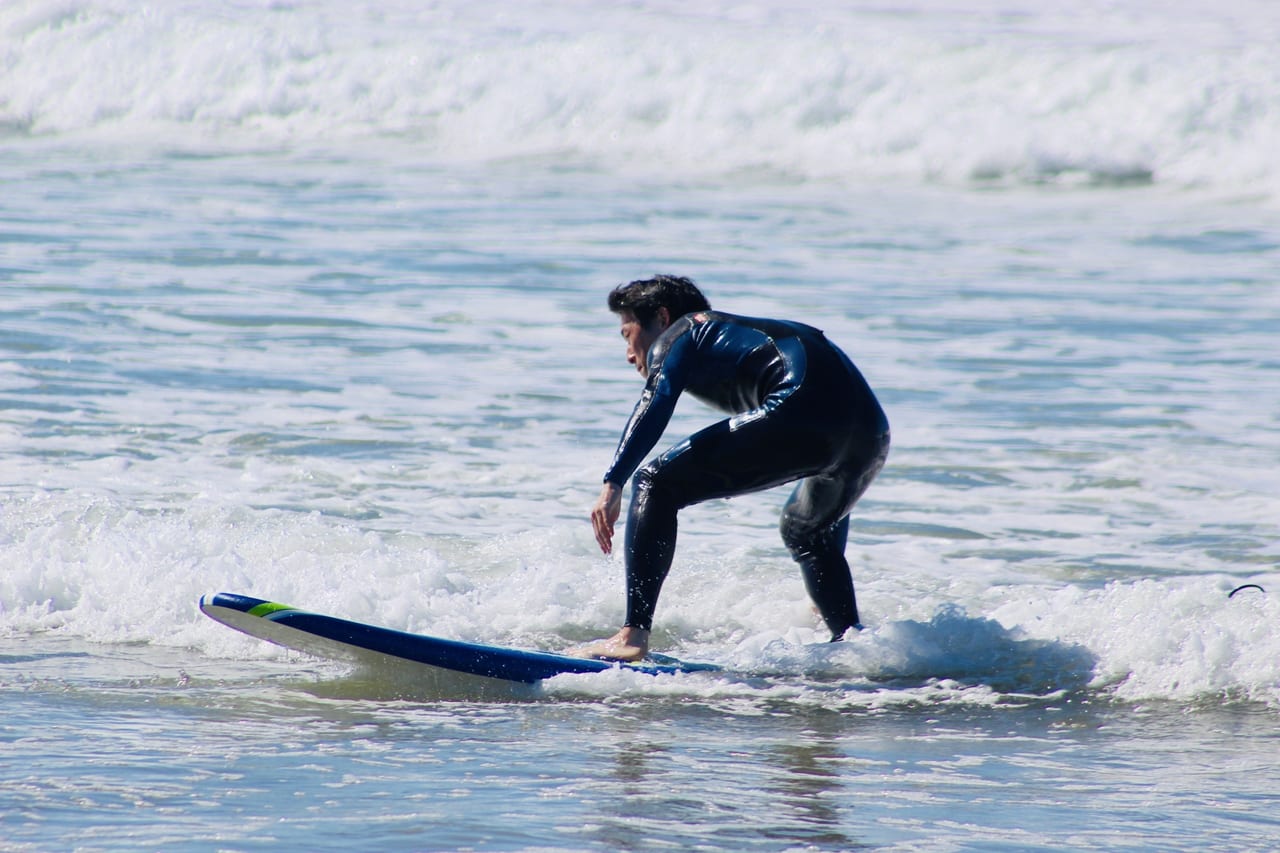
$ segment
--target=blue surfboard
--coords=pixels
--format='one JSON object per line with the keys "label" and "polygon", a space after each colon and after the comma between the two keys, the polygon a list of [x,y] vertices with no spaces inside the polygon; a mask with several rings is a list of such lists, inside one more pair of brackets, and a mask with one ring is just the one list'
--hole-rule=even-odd
{"label": "blue surfboard", "polygon": [[685,662],[657,655],[635,663],[622,663],[574,657],[552,652],[529,650],[467,642],[405,632],[300,610],[283,604],[232,593],[218,593],[201,597],[199,607],[204,613],[215,620],[251,636],[319,657],[366,664],[380,656],[398,661],[408,661],[441,670],[509,682],[531,684],[557,675],[591,673],[622,669],[653,675],[719,670],[715,664]]}

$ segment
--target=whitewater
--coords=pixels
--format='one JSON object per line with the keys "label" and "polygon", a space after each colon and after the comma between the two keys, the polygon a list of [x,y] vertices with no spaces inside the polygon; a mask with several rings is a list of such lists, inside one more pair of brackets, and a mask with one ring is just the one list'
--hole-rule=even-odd
{"label": "whitewater", "polygon": [[612,7],[561,0],[529,13],[501,2],[290,4],[229,2],[212,11],[197,3],[19,2],[4,7],[0,126],[12,137],[191,149],[403,146],[401,154],[418,162],[538,157],[697,179],[775,176],[783,179],[1015,184],[1150,183],[1276,196],[1280,121],[1273,47],[1280,35],[1280,16],[1266,0],[1121,5],[1093,0],[1060,10],[969,0],[891,4],[825,3],[798,10],[781,4],[652,2]]}
{"label": "whitewater", "polygon": [[[1280,65],[1280,10],[1260,0],[1072,5],[949,0],[884,3],[540,3],[222,3],[11,0],[0,4],[0,786],[0,849],[627,850],[1065,849],[1272,850],[1280,829],[1273,811],[1280,704],[1280,493],[1273,470],[1280,455]],[[550,650],[613,633],[622,615],[622,563],[598,553],[586,515],[640,387],[603,298],[612,285],[657,272],[691,275],[719,309],[816,324],[850,353],[877,392],[894,428],[890,462],[854,512],[848,548],[866,631],[829,645],[776,531],[785,489],[687,509],[655,624],[654,650],[726,665],[724,674],[567,676],[485,699],[298,655],[235,633],[198,613],[201,594],[227,590],[396,629]],[[716,417],[685,400],[660,448]]]}

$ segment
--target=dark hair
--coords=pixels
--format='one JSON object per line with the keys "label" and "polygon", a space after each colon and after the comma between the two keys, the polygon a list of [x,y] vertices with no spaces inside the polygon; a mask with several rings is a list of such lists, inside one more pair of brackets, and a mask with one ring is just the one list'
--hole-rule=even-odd
{"label": "dark hair", "polygon": [[616,286],[608,296],[608,308],[616,314],[631,313],[642,326],[648,327],[656,318],[659,308],[665,307],[668,311],[672,322],[688,313],[710,309],[710,304],[690,278],[668,275],[656,275],[649,279],[637,280]]}

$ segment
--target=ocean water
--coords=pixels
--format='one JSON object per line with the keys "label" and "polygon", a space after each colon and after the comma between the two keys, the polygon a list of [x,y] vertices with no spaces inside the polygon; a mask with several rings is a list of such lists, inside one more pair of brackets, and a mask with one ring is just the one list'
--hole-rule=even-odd
{"label": "ocean water", "polygon": [[[1280,842],[1280,492],[1275,471],[1280,452],[1280,9],[1266,1],[1083,3],[1052,10],[1030,0],[873,3],[539,3],[228,3],[6,0],[0,17],[0,850],[1065,850],[1273,850]],[[656,650],[726,664],[727,672],[655,678],[616,671],[483,694],[427,686],[413,670],[360,672],[253,641],[200,615],[200,594],[228,590],[404,630],[551,650],[612,632],[622,616],[621,562],[598,554],[586,516],[639,387],[603,298],[615,283],[661,271],[694,276],[718,308],[812,322],[845,347],[877,390],[894,427],[890,463],[855,511],[849,551],[867,631],[828,645],[775,531],[784,490],[690,508],[657,616]],[[681,402],[667,444],[716,417],[692,400]]]}

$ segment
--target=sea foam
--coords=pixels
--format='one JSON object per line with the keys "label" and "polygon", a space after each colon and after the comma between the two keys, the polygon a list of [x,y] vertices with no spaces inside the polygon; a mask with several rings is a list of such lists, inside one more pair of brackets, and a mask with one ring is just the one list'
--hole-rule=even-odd
{"label": "sea foam", "polygon": [[25,0],[0,8],[0,139],[142,144],[174,149],[382,147],[396,156],[443,162],[533,158],[698,178],[1038,185],[1155,184],[1275,197],[1280,191],[1280,75],[1273,57],[1280,21],[1272,4],[1242,0],[1226,4],[1083,4],[1066,11],[1028,1],[997,5],[981,1],[905,4],[891,11],[874,4],[700,4],[696,11],[660,1],[605,8],[573,0],[541,4],[535,17],[496,3],[341,3],[135,4],[117,0]]}

